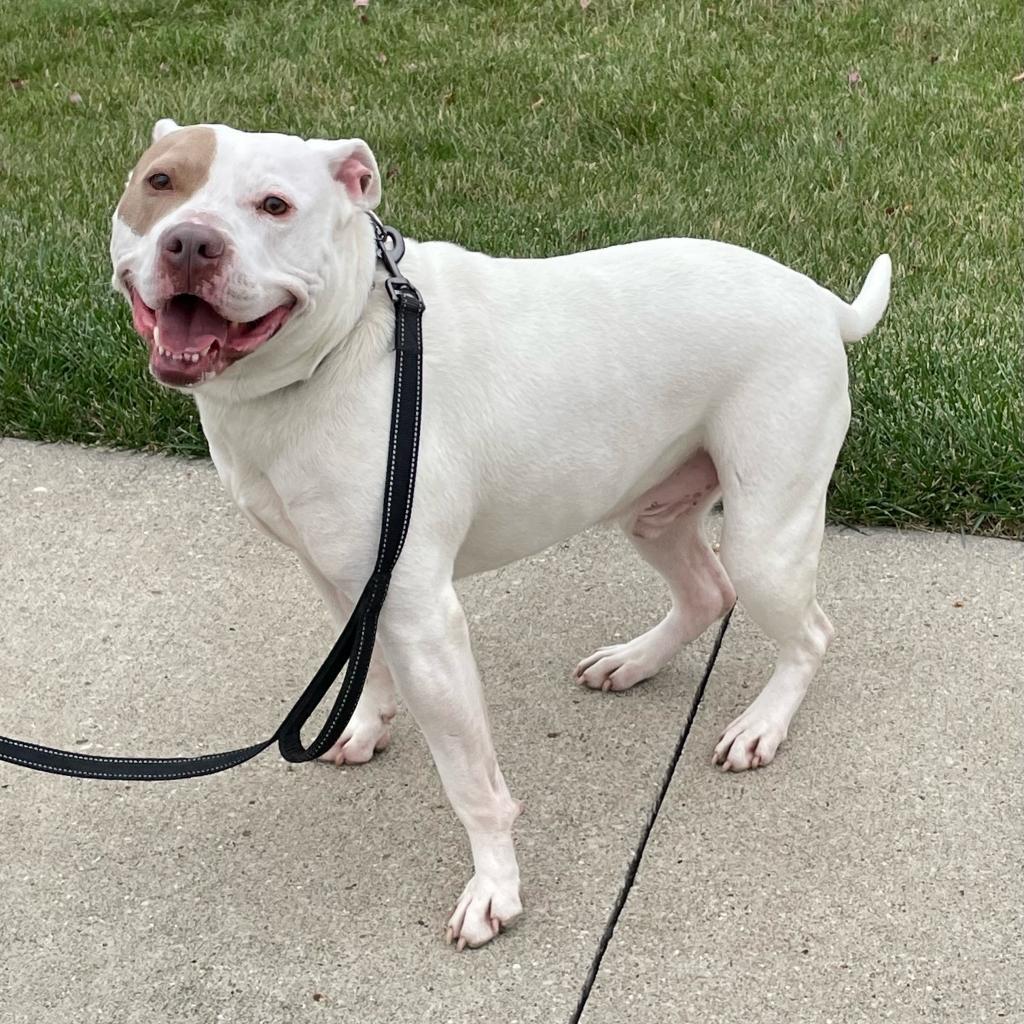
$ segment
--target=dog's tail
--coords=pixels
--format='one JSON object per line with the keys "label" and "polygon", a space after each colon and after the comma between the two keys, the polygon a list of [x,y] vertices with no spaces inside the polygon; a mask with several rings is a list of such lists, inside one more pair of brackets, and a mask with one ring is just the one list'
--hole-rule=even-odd
{"label": "dog's tail", "polygon": [[868,334],[878,323],[886,309],[890,295],[891,271],[891,261],[888,254],[881,254],[874,262],[859,294],[851,305],[839,300],[839,325],[841,337],[844,343],[851,343],[859,340]]}

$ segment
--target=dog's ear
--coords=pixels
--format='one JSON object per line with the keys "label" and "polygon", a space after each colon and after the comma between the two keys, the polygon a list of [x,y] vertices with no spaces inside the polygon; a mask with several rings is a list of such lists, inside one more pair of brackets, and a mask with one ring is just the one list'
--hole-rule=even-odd
{"label": "dog's ear", "polygon": [[310,140],[310,145],[326,157],[329,170],[334,179],[343,185],[350,200],[357,209],[372,210],[379,204],[381,197],[380,177],[376,160],[368,145],[361,139],[331,141],[323,140]]}
{"label": "dog's ear", "polygon": [[151,138],[151,143],[154,144],[158,142],[168,134],[173,131],[177,130],[180,126],[172,119],[168,118],[164,118],[157,121],[153,128]]}

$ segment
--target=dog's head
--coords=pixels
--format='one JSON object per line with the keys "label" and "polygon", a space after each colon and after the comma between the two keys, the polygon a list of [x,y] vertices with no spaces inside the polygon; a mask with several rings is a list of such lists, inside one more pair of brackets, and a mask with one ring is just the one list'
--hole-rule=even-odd
{"label": "dog's head", "polygon": [[166,118],[155,125],[151,144],[132,171],[114,215],[111,246],[115,286],[132,305],[134,327],[148,344],[150,372],[165,385],[191,389],[225,373],[250,354],[282,347],[299,334],[296,322],[313,317],[319,296],[338,294],[354,270],[344,264],[356,251],[341,245],[347,227],[363,212],[374,208],[380,200],[379,174],[373,154],[363,140],[306,140],[288,135],[242,132],[218,124],[181,127]]}

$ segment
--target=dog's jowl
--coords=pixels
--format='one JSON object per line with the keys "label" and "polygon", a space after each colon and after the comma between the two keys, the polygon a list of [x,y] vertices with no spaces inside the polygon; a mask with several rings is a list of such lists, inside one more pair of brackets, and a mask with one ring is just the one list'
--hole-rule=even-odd
{"label": "dog's jowl", "polygon": [[[338,764],[365,762],[388,743],[397,690],[422,728],[453,806],[469,834],[475,869],[449,922],[448,935],[460,945],[483,945],[522,911],[511,829],[519,810],[496,761],[476,665],[453,579],[529,555],[601,521],[619,525],[644,559],[665,576],[672,604],[664,619],[630,642],[602,648],[577,664],[575,679],[592,689],[623,690],[652,675],[738,601],[779,647],[774,672],[750,707],[724,730],[712,758],[725,770],[742,771],[771,763],[833,634],[814,594],[826,490],[850,417],[844,346],[872,330],[889,301],[890,263],[881,255],[852,305],[767,257],[719,242],[674,237],[542,260],[496,259],[446,243],[409,243],[402,268],[426,301],[422,429],[414,515],[379,624],[379,646],[359,708],[329,757]],[[379,527],[391,392],[393,312],[375,256],[370,212],[381,198],[377,163],[365,142],[244,133],[219,125],[182,128],[165,119],[136,167],[112,222],[114,285],[129,302],[155,378],[194,395],[218,473],[251,523],[294,550],[340,628],[372,569]],[[707,510],[721,498],[725,514],[718,555],[704,533]]]}

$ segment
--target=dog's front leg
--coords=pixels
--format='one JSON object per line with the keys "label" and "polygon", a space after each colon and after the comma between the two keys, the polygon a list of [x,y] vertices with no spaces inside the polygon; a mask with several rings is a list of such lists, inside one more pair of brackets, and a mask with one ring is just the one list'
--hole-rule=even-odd
{"label": "dog's front leg", "polygon": [[451,582],[433,591],[412,593],[393,586],[381,618],[380,633],[398,691],[421,728],[429,746],[451,804],[468,832],[475,872],[461,896],[447,925],[447,940],[457,942],[459,949],[484,945],[521,913],[518,868],[510,830],[522,807],[510,795],[496,759],[479,675],[471,649],[466,619]]}
{"label": "dog's front leg", "polygon": [[[340,737],[320,759],[340,766],[365,763],[389,745],[391,738],[391,723],[397,711],[393,682],[379,643],[373,653],[362,693],[354,713]],[[334,586],[315,566],[311,561],[300,553],[300,561],[328,609],[337,632],[341,633],[352,614],[355,604],[345,593]]]}

